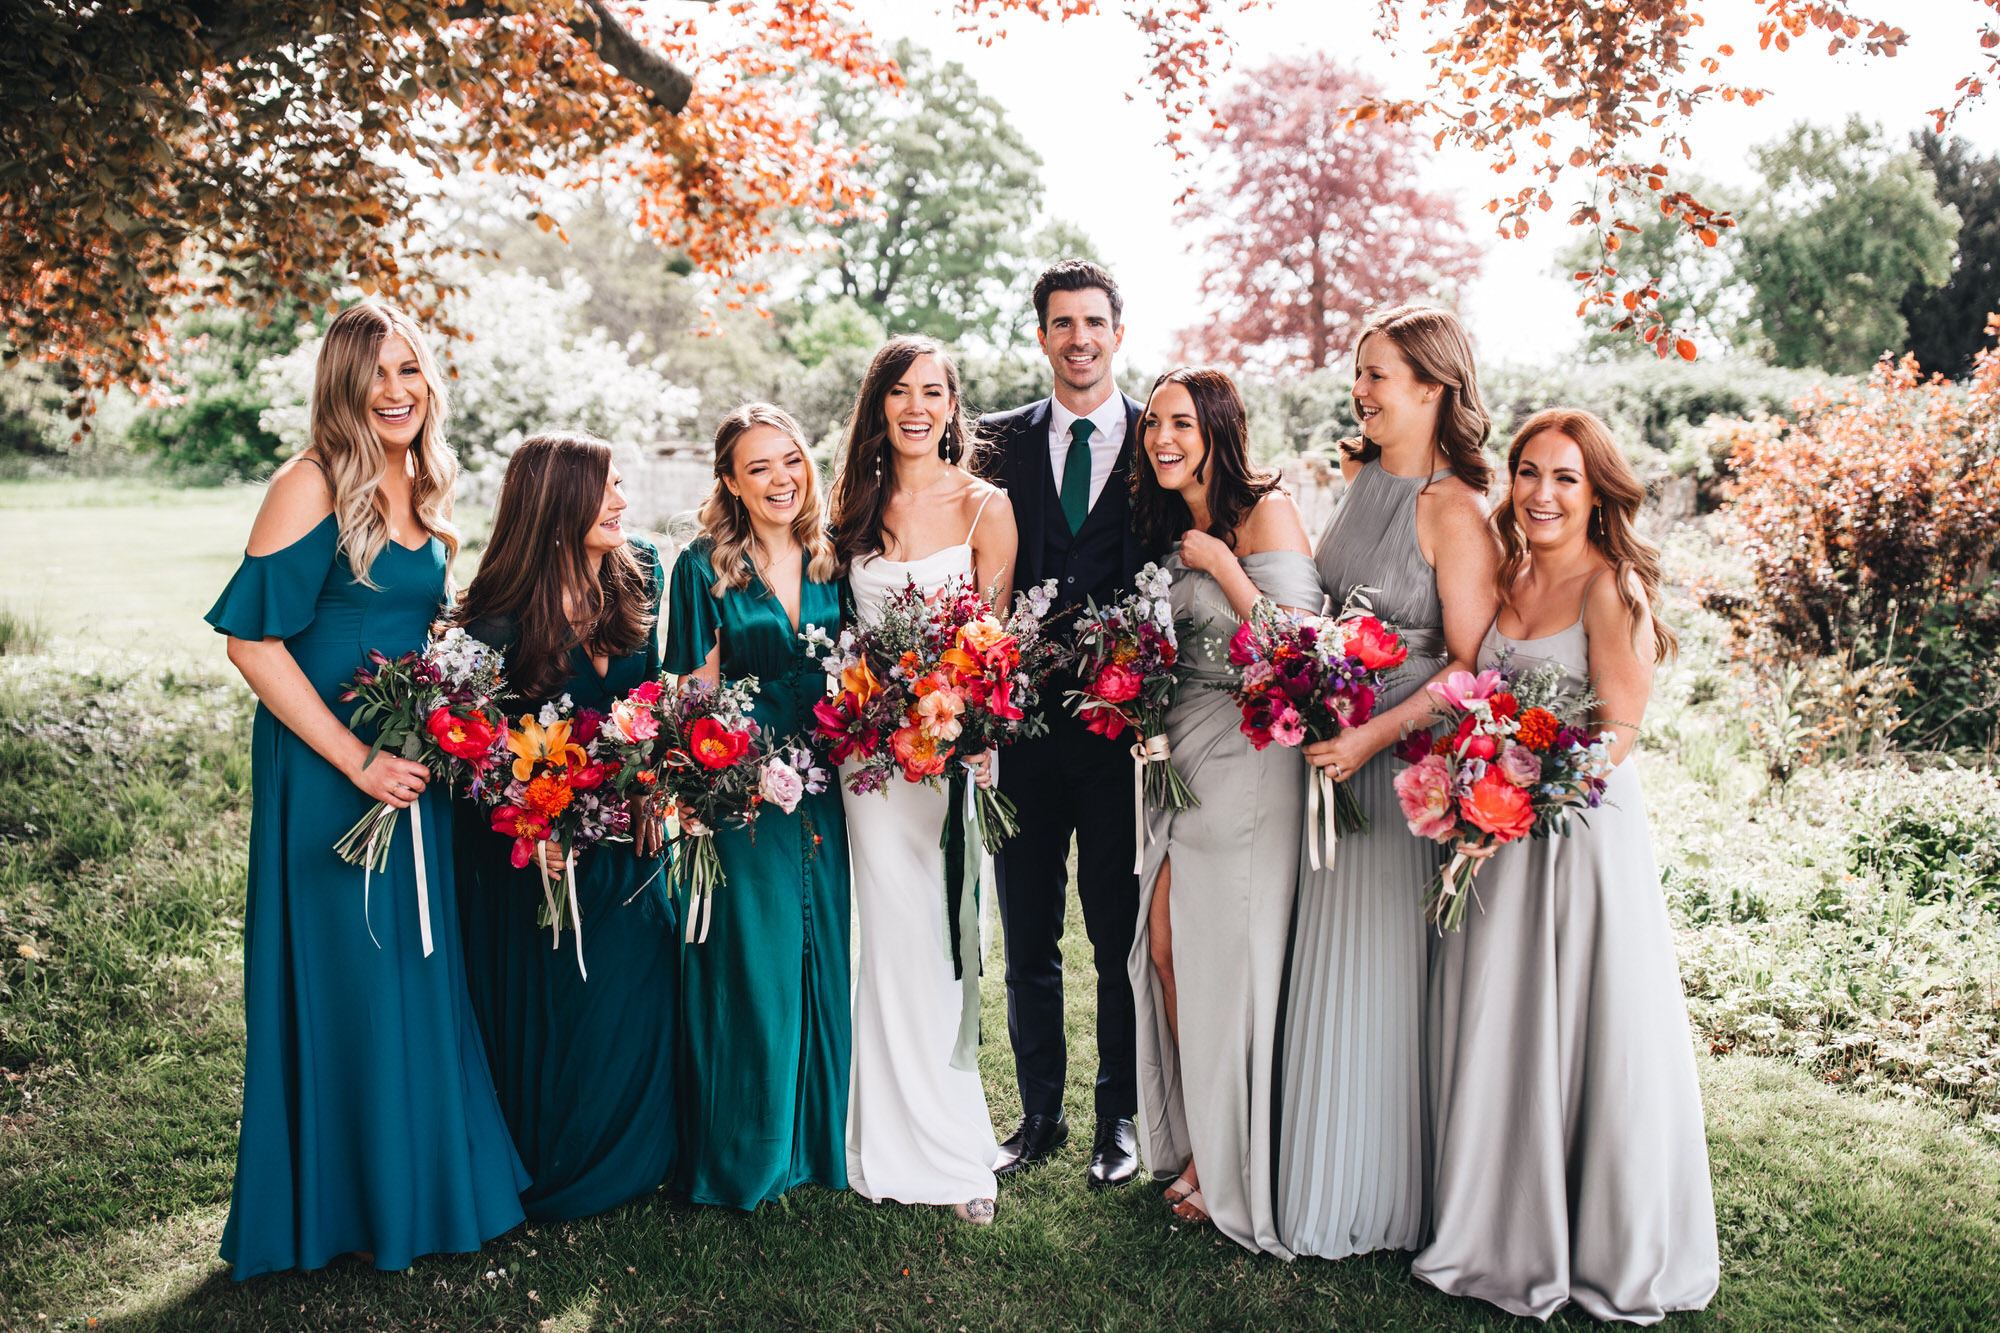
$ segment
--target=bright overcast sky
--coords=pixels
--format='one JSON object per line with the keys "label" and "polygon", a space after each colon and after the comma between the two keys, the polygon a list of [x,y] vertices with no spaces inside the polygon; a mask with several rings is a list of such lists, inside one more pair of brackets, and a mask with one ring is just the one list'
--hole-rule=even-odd
{"label": "bright overcast sky", "polygon": [[[1082,225],[1119,278],[1126,297],[1127,349],[1149,365],[1163,363],[1171,333],[1204,317],[1197,295],[1199,264],[1173,220],[1173,201],[1183,180],[1160,141],[1166,125],[1149,89],[1143,86],[1144,56],[1136,31],[1121,19],[1089,19],[1058,26],[1014,17],[1005,38],[984,49],[919,0],[867,6],[869,24],[886,41],[903,35],[965,65],[1043,157],[1047,210]],[[1748,148],[1803,120],[1834,124],[1859,111],[1899,139],[1928,122],[1925,112],[1950,100],[1954,82],[1977,65],[1980,0],[1906,0],[1902,4],[1871,3],[1911,33],[1911,44],[1894,60],[1826,56],[1824,42],[1809,38],[1784,54],[1757,50],[1754,0],[1710,0],[1703,47],[1729,43],[1737,54],[1724,62],[1723,76],[1772,93],[1756,109],[1716,102],[1695,121],[1693,166],[1712,179],[1749,183]],[[1526,241],[1491,241],[1482,275],[1463,301],[1483,357],[1498,361],[1545,362],[1559,358],[1576,342],[1575,291],[1550,273],[1554,256],[1576,233],[1562,224],[1572,196],[1559,189],[1556,209],[1540,217]],[[1361,65],[1395,95],[1421,92],[1426,66],[1407,35],[1398,47],[1383,47],[1373,35],[1375,0],[1278,0],[1234,22],[1238,66],[1252,66],[1281,53],[1319,49]],[[1492,236],[1481,206],[1495,177],[1477,158],[1446,153],[1429,156],[1431,185],[1457,193],[1464,215],[1479,233]],[[2000,147],[2000,99],[1990,97],[1961,116],[1953,129],[1989,153]],[[1582,189],[1581,175],[1570,173],[1558,185]]]}

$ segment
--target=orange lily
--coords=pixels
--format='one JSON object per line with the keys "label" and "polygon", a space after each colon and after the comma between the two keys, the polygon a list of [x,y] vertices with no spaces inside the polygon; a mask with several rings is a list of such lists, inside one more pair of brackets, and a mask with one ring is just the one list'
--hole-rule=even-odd
{"label": "orange lily", "polygon": [[565,718],[544,729],[534,716],[522,716],[518,730],[510,728],[507,737],[507,748],[516,755],[512,771],[517,779],[527,781],[532,777],[536,763],[545,762],[564,767],[584,765],[588,758],[581,747],[570,742],[571,721]]}
{"label": "orange lily", "polygon": [[880,691],[880,685],[865,659],[842,671],[840,677],[842,689],[854,696],[856,712]]}

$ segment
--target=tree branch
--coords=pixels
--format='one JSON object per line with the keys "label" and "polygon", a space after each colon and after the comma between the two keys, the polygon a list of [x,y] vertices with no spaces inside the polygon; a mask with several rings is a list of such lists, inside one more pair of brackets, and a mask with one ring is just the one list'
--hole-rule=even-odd
{"label": "tree branch", "polygon": [[[693,89],[692,76],[669,59],[645,46],[600,0],[583,0],[583,10],[565,21],[573,33],[592,47],[600,59],[620,74],[646,91],[655,103],[670,115],[678,115],[685,107]],[[712,6],[717,0],[704,0]]]}

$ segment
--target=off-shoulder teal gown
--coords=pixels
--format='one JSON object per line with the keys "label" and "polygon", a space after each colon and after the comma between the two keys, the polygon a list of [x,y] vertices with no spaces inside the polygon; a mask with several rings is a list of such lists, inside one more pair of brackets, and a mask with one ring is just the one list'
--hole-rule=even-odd
{"label": "off-shoulder teal gown", "polygon": [[[575,932],[564,930],[553,948],[551,931],[535,924],[543,896],[538,870],[511,865],[512,840],[492,831],[489,818],[470,801],[459,801],[459,890],[470,987],[503,1111],[533,1183],[521,1197],[530,1220],[559,1220],[597,1214],[655,1190],[672,1174],[677,1146],[675,1036],[679,983],[679,942],[662,857],[637,858],[630,843],[610,842],[580,852],[575,865],[585,978],[578,970]],[[574,707],[601,713],[660,670],[657,639],[650,635],[643,650],[610,660],[602,677],[581,647],[573,651],[567,692]],[[663,576],[656,548],[635,538],[630,544],[647,573],[655,615]],[[514,641],[510,625],[480,621],[468,631],[506,652]],[[508,701],[513,716],[539,711],[543,699]]]}
{"label": "off-shoulder teal gown", "polygon": [[[455,904],[449,803],[440,783],[418,800],[434,952],[422,954],[411,812],[398,818],[386,871],[373,874],[364,899],[364,871],[339,860],[332,847],[371,805],[370,799],[260,705],[253,725],[253,803],[245,928],[246,1061],[237,1171],[220,1253],[240,1279],[275,1270],[319,1268],[346,1251],[372,1250],[376,1267],[396,1271],[426,1252],[469,1252],[523,1219],[517,1193],[527,1180],[503,1122],[466,991]],[[206,619],[220,632],[248,640],[280,637],[321,700],[343,721],[353,709],[336,698],[373,648],[393,657],[422,646],[445,595],[446,555],[438,540],[413,551],[391,542],[372,565],[373,588],[354,580],[330,516],[297,542],[265,556],[247,556]]]}
{"label": "off-shoulder teal gown", "polygon": [[[846,1188],[845,1139],[850,1045],[848,848],[841,799],[829,764],[829,791],[806,796],[792,815],[766,805],[751,831],[725,827],[714,835],[724,874],[706,941],[686,946],[683,963],[682,1118],[683,1148],[678,1180],[695,1201],[750,1209],[803,1183]],[[824,695],[824,675],[800,641],[781,604],[754,575],[748,588],[713,597],[708,539],[698,539],[680,554],[671,579],[666,667],[677,675],[698,670],[719,638],[723,679],[758,678],[754,712],[767,745],[812,728],[812,705]],[[804,579],[800,590],[800,622],[836,631],[839,619],[837,586]]]}

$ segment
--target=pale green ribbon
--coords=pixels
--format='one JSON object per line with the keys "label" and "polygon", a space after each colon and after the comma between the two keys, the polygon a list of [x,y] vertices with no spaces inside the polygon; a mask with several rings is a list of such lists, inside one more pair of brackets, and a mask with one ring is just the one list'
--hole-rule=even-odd
{"label": "pale green ribbon", "polygon": [[957,1034],[949,1061],[950,1068],[977,1074],[980,1039],[980,883],[985,854],[984,822],[976,792],[970,779],[965,784],[964,819],[965,853],[962,859],[960,904],[957,921],[946,921],[945,930],[957,932],[961,965],[961,1010]]}

